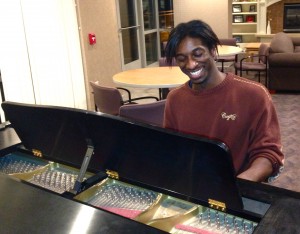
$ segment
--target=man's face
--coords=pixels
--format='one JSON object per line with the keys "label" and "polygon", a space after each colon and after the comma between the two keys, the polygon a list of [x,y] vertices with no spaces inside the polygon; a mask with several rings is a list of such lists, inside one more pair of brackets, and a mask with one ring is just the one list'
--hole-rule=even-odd
{"label": "man's face", "polygon": [[176,60],[178,65],[184,74],[185,73],[189,77],[192,83],[205,85],[207,83],[209,83],[209,78],[211,75],[212,68],[215,69],[216,67],[214,59],[216,53],[215,50],[209,51],[207,47],[202,44],[201,40],[196,38],[186,37],[180,43],[176,52]]}

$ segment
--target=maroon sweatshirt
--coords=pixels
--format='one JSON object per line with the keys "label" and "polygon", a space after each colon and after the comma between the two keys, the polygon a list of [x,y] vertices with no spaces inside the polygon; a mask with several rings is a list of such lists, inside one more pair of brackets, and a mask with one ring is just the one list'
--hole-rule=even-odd
{"label": "maroon sweatshirt", "polygon": [[259,157],[264,157],[270,160],[273,166],[273,175],[275,175],[283,164],[284,158],[282,151],[280,132],[277,115],[268,90],[261,84],[236,76],[229,72],[223,82],[217,86],[211,89],[198,91],[190,88],[188,82],[178,88],[173,90],[168,94],[165,111],[164,127],[173,129],[181,132],[199,135],[219,140],[225,143],[229,148],[231,152],[236,173],[238,174],[247,169],[250,165],[252,161]]}

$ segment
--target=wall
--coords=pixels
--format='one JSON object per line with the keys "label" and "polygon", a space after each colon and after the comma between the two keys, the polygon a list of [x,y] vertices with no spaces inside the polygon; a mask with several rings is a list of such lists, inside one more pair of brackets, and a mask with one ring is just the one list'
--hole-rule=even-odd
{"label": "wall", "polygon": [[[88,109],[94,109],[93,97],[91,93],[91,88],[88,81],[100,81],[102,85],[110,86],[114,86],[112,79],[113,75],[121,71],[121,62],[117,20],[116,5],[114,0],[77,0],[77,8],[78,21],[80,29],[81,45],[82,49],[85,77],[85,81],[87,96]],[[88,40],[88,33],[95,33],[96,37],[97,43],[93,45],[89,45]]]}
{"label": "wall", "polygon": [[0,66],[5,95],[5,99],[9,101],[71,107],[86,109],[86,99],[80,46],[75,6],[73,0],[46,0],[42,1],[28,0],[11,0],[9,1],[0,1]]}
{"label": "wall", "polygon": [[[0,4],[0,31],[1,35],[0,40],[0,65],[1,73],[5,95],[6,100],[18,102],[21,101],[27,103],[35,103],[35,97],[32,83],[31,72],[25,33],[24,32],[24,25],[22,15],[22,11],[21,2],[18,0],[7,1],[2,1]],[[2,114],[2,120],[5,118]]]}
{"label": "wall", "polygon": [[[84,68],[88,107],[90,109],[94,108],[93,98],[89,82],[99,80],[104,85],[113,86],[112,76],[122,70],[121,65],[120,49],[118,33],[117,15],[116,2],[112,0],[77,0],[77,12],[80,29],[81,42]],[[229,15],[231,8],[230,0],[223,1],[215,0],[206,1],[192,0],[174,0],[175,23],[186,21],[196,18],[200,18],[208,22],[220,38],[224,37],[227,38],[231,33],[231,18]],[[97,43],[92,46],[88,44],[88,33],[96,33]]]}
{"label": "wall", "polygon": [[231,14],[229,15],[231,11],[231,0],[221,0],[223,1],[217,0],[204,1],[194,0],[174,0],[173,5],[174,3],[174,19],[175,25],[181,22],[185,22],[194,19],[200,19],[204,21],[210,25],[215,32],[219,38],[226,38],[231,37],[232,32],[231,23]]}

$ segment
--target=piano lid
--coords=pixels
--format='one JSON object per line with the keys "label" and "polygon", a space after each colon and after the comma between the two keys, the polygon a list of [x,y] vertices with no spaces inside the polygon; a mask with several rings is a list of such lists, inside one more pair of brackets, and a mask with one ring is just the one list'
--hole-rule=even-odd
{"label": "piano lid", "polygon": [[86,134],[86,130],[85,126],[86,122],[86,111],[69,109],[64,107],[57,107],[37,105],[25,104],[9,102],[3,102],[2,107],[5,113],[6,119],[10,121],[12,126],[16,132],[26,149],[31,151],[35,150],[40,152],[46,159],[58,162],[70,164],[78,168],[82,164],[83,158],[86,152],[88,136]]}
{"label": "piano lid", "polygon": [[54,160],[80,166],[84,157],[87,146],[87,142],[91,141],[94,147],[94,152],[88,168],[93,171],[104,171],[109,170],[117,172],[120,178],[125,181],[141,184],[164,191],[169,194],[205,202],[211,199],[225,203],[227,208],[238,211],[242,209],[242,201],[237,188],[232,161],[228,148],[224,143],[208,139],[180,133],[144,124],[132,122],[123,118],[92,112],[68,108],[22,104],[8,102],[4,102],[2,106],[7,118],[11,123],[24,145],[28,149],[38,149]]}

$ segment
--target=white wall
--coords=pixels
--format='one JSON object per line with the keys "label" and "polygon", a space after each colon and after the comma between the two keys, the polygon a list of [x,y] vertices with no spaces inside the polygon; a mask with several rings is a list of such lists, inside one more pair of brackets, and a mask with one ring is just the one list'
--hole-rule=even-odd
{"label": "white wall", "polygon": [[7,100],[16,101],[21,100],[27,103],[35,103],[34,95],[31,78],[30,61],[29,63],[28,53],[22,15],[21,5],[19,0],[13,0],[9,1],[1,1],[0,4],[0,66],[4,89],[6,90],[5,97]]}
{"label": "white wall", "polygon": [[75,5],[73,0],[46,0],[42,1],[34,0],[10,0],[10,1],[0,1],[0,66],[5,94],[6,100],[27,103],[31,103],[72,107],[86,109],[86,98],[81,53]]}

